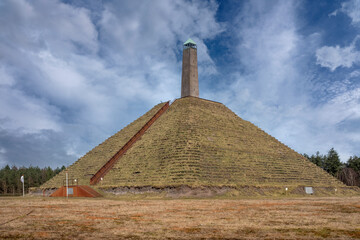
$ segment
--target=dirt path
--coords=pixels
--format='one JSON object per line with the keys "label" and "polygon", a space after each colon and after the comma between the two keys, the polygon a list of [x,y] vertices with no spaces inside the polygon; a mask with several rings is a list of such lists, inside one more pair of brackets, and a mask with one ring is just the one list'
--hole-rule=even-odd
{"label": "dirt path", "polygon": [[335,238],[339,239],[360,238],[360,197],[346,198],[314,198],[267,200],[141,200],[125,201],[105,199],[84,199],[24,198],[0,198],[0,238],[39,239],[189,239],[241,239],[245,238],[266,239],[294,239]]}

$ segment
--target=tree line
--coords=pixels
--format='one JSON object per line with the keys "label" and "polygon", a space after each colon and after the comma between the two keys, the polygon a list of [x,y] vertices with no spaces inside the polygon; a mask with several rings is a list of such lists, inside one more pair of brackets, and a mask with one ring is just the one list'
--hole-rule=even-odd
{"label": "tree line", "polygon": [[337,178],[349,186],[360,186],[360,158],[357,156],[352,156],[344,163],[341,162],[338,154],[333,147],[331,148],[326,155],[321,155],[318,151],[314,154],[310,156],[304,153],[303,156],[310,160],[310,161],[326,171],[330,174]]}
{"label": "tree line", "polygon": [[65,165],[60,168],[53,169],[49,167],[42,168],[36,167],[21,167],[19,168],[15,166],[9,167],[11,166],[7,165],[0,170],[0,195],[22,195],[22,183],[20,179],[23,174],[24,178],[24,182],[25,192],[28,192],[29,187],[38,187],[60,172],[65,169]]}

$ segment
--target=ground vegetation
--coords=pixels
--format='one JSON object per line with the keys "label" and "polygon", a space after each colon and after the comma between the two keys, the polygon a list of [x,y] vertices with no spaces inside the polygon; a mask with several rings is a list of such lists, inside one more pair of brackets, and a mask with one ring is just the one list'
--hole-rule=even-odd
{"label": "ground vegetation", "polygon": [[360,197],[343,197],[321,198],[317,197],[277,199],[188,199],[166,200],[140,200],[90,199],[78,199],[22,197],[5,198],[0,198],[0,239],[7,239],[325,239],[355,239],[360,238],[360,208]]}

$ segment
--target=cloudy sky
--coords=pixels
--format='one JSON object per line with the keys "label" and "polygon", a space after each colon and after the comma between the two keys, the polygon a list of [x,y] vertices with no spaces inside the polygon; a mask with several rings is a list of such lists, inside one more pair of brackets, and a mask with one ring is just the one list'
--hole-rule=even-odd
{"label": "cloudy sky", "polygon": [[200,97],[222,102],[241,117],[252,122],[298,152],[312,154],[318,151],[325,153],[333,146],[339,153],[343,162],[351,155],[360,155],[360,0],[318,1],[307,0],[259,1],[169,1],[165,0],[143,1],[27,0],[0,0],[0,168],[5,165],[55,167],[69,164],[143,114],[159,102],[180,98],[182,43],[190,37],[198,44]]}

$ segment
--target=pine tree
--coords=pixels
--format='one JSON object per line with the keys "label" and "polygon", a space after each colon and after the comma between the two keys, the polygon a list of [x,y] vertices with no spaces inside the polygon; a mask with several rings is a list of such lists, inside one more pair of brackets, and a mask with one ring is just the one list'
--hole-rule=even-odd
{"label": "pine tree", "polygon": [[22,184],[20,180],[20,176],[24,175],[25,185],[25,192],[27,192],[30,187],[38,187],[54,176],[66,168],[63,166],[54,170],[52,168],[48,167],[41,169],[38,167],[33,167],[31,166],[27,168],[25,167],[21,167],[19,168],[15,166],[11,167],[7,164],[4,168],[0,169],[0,194],[5,194],[5,195],[9,194],[18,195],[22,194]]}
{"label": "pine tree", "polygon": [[350,168],[354,169],[356,172],[360,172],[360,158],[356,156],[353,156],[349,158],[346,164],[347,167]]}
{"label": "pine tree", "polygon": [[326,156],[321,155],[318,150],[316,153],[316,155],[313,154],[310,156],[306,154],[303,154],[304,158],[305,157],[310,161],[318,166],[322,168],[324,168],[324,163]]}
{"label": "pine tree", "polygon": [[335,176],[336,174],[340,169],[342,165],[342,164],[340,161],[338,153],[333,149],[335,148],[331,148],[325,158],[324,163],[324,170],[325,170],[332,175]]}

